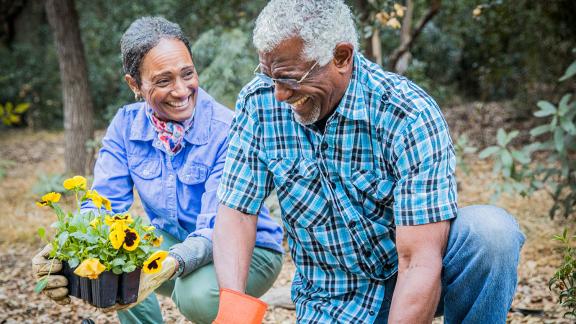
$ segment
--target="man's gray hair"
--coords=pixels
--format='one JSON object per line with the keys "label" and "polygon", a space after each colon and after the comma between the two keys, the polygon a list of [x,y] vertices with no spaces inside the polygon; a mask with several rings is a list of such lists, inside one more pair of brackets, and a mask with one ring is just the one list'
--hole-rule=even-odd
{"label": "man's gray hair", "polygon": [[353,45],[356,51],[358,47],[358,38],[352,14],[348,6],[341,0],[271,0],[257,17],[253,38],[254,45],[258,51],[266,53],[271,51],[283,41],[296,36],[301,38],[304,43],[303,58],[312,61],[317,61],[322,67],[333,58],[333,51],[338,43],[347,42]]}
{"label": "man's gray hair", "polygon": [[184,35],[179,25],[169,21],[162,17],[143,17],[134,21],[125,32],[121,39],[121,49],[124,72],[134,78],[140,86],[141,82],[140,73],[141,64],[145,55],[163,39],[176,39],[182,41],[186,46],[191,55],[190,42]]}

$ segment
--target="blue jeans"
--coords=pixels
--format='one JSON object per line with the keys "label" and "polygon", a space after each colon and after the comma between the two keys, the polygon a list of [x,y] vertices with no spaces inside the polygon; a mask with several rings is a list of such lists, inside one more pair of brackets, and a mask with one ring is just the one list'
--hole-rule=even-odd
{"label": "blue jeans", "polygon": [[[442,292],[436,315],[443,315],[445,323],[505,323],[507,314],[512,302],[517,282],[517,269],[520,251],[525,239],[515,219],[503,209],[492,206],[478,205],[460,209],[458,215],[452,222],[445,254],[443,258],[442,282]],[[388,315],[396,278],[386,281],[386,295],[382,306],[375,323],[387,323]]]}

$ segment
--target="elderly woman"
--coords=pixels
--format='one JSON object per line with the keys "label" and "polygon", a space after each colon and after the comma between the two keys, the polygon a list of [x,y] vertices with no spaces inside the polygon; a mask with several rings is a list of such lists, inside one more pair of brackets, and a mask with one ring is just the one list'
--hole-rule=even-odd
{"label": "elderly woman", "polygon": [[[167,272],[159,280],[162,284],[155,292],[171,297],[182,314],[195,323],[211,323],[217,314],[219,290],[212,261],[212,234],[218,202],[216,194],[227,150],[227,137],[232,118],[232,112],[218,103],[198,86],[198,75],[193,62],[189,42],[178,25],[158,17],[146,17],[134,21],[122,37],[121,46],[125,79],[136,98],[144,100],[121,107],[112,121],[102,142],[102,147],[95,167],[93,188],[111,201],[114,212],[125,212],[133,203],[134,187],[138,192],[145,211],[157,231],[164,237],[163,248],[171,252],[165,261]],[[247,293],[254,296],[260,296],[271,287],[281,268],[282,258],[282,230],[269,216],[264,206],[259,216],[257,233]],[[121,323],[162,323],[161,311],[155,295],[151,295],[129,310],[118,311]],[[69,300],[66,288],[50,286],[47,295],[61,303]],[[92,207],[84,204],[84,210]]]}

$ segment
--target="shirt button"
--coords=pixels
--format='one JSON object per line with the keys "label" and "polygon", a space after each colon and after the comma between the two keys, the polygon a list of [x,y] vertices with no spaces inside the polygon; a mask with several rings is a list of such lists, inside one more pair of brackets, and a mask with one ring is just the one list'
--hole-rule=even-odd
{"label": "shirt button", "polygon": [[348,225],[349,225],[350,228],[354,228],[356,225],[356,221],[352,220],[351,220]]}
{"label": "shirt button", "polygon": [[322,142],[321,148],[322,150],[326,150],[328,147],[328,143],[324,142],[323,144]]}
{"label": "shirt button", "polygon": [[375,312],[371,310],[370,309],[369,314],[370,316],[374,316],[375,314]]}

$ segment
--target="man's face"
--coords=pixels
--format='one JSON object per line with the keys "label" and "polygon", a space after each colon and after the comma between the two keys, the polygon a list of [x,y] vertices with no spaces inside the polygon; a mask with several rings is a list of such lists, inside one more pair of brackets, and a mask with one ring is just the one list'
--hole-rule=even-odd
{"label": "man's face", "polygon": [[260,69],[263,74],[276,79],[292,79],[299,80],[309,72],[296,89],[276,81],[274,88],[274,94],[277,100],[288,103],[291,107],[296,121],[304,125],[309,125],[325,117],[335,109],[343,95],[346,87],[342,87],[343,82],[347,87],[347,78],[337,71],[332,61],[323,67],[315,66],[315,61],[307,61],[302,58],[303,43],[300,38],[291,38],[284,41],[271,51],[266,53],[259,52]]}

